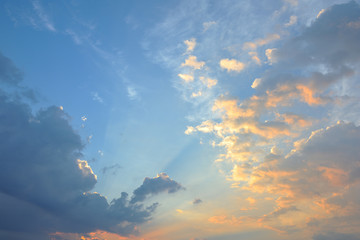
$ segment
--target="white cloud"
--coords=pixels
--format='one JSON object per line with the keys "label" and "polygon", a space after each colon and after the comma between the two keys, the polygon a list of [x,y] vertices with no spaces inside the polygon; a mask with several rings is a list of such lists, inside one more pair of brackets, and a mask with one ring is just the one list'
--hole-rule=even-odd
{"label": "white cloud", "polygon": [[130,86],[128,86],[127,89],[128,96],[130,100],[139,100],[140,98],[139,94],[138,93],[134,87]]}
{"label": "white cloud", "polygon": [[35,11],[43,26],[48,30],[54,32],[56,32],[56,28],[55,28],[53,23],[52,22],[49,17],[44,10],[39,1],[33,1],[32,4]]}

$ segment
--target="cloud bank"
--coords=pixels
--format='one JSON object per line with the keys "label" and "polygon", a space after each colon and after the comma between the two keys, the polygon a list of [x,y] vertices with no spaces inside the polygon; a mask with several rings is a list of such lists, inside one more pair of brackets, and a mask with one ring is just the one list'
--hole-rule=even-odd
{"label": "cloud bank", "polygon": [[[0,182],[0,239],[48,239],[49,233],[86,233],[102,230],[123,235],[138,234],[137,225],[149,221],[158,204],[156,203],[146,207],[138,202],[144,200],[147,195],[156,194],[164,191],[175,192],[182,187],[164,173],[153,179],[146,179],[141,187],[134,191],[134,196],[130,200],[127,193],[121,193],[121,197],[108,202],[105,196],[91,192],[98,179],[86,161],[81,159],[84,146],[79,136],[70,125],[68,116],[61,107],[52,106],[41,110],[33,115],[31,107],[12,94],[0,92],[0,151],[1,155]],[[10,59],[0,54],[0,82],[17,86],[22,79],[22,75]]]}

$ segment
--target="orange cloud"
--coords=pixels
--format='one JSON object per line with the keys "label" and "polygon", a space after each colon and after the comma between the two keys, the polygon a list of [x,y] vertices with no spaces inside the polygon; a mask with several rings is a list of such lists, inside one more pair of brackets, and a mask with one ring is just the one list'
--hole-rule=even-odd
{"label": "orange cloud", "polygon": [[318,169],[322,174],[322,176],[326,178],[332,185],[337,186],[344,186],[348,184],[349,178],[348,173],[341,169],[336,168],[332,168],[323,166],[318,167]]}
{"label": "orange cloud", "polygon": [[299,90],[300,99],[304,102],[310,105],[310,106],[315,105],[325,104],[324,103],[324,102],[321,98],[317,97],[314,97],[315,93],[315,91],[308,86],[302,85],[303,84],[298,84],[296,87],[297,90]]}
{"label": "orange cloud", "polygon": [[219,65],[220,63],[220,67],[227,70],[228,72],[233,71],[238,72],[242,71],[245,67],[245,64],[241,62],[234,59],[229,59],[225,58],[227,59],[221,59]]}
{"label": "orange cloud", "polygon": [[213,111],[220,110],[224,110],[227,117],[227,118],[232,119],[236,119],[242,117],[252,117],[255,115],[255,111],[252,109],[245,109],[239,106],[236,100],[223,100],[219,99],[215,101],[215,102],[212,109]]}
{"label": "orange cloud", "polygon": [[206,63],[202,61],[198,62],[197,59],[197,58],[198,57],[190,55],[192,56],[190,56],[186,59],[184,63],[181,64],[182,67],[189,66],[187,67],[191,67],[196,70],[197,69],[201,69],[205,64]]}
{"label": "orange cloud", "polygon": [[255,40],[254,42],[248,42],[244,43],[243,48],[245,50],[251,49],[254,50],[258,47],[261,46],[265,45],[273,41],[280,39],[280,35],[276,34],[269,34],[264,38]]}
{"label": "orange cloud", "polygon": [[218,216],[214,216],[209,218],[208,220],[210,223],[219,224],[236,225],[238,225],[244,222],[239,218],[237,218],[234,216],[228,217],[224,215],[220,215]]}

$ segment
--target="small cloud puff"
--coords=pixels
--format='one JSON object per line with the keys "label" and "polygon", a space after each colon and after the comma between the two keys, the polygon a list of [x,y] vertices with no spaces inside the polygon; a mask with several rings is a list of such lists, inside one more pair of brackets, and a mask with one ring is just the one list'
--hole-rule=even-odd
{"label": "small cloud puff", "polygon": [[140,98],[139,94],[138,93],[134,87],[130,86],[128,86],[127,89],[128,96],[130,100],[139,100]]}
{"label": "small cloud puff", "polygon": [[191,40],[185,40],[184,43],[186,44],[187,48],[186,52],[187,54],[191,53],[194,49],[196,45],[196,39],[194,38],[189,39]]}
{"label": "small cloud puff", "polygon": [[194,77],[193,75],[185,74],[178,74],[178,76],[186,82],[186,83],[194,81]]}
{"label": "small cloud puff", "polygon": [[197,59],[197,57],[195,56],[190,55],[185,61],[185,62],[180,65],[183,67],[187,66],[192,68],[194,68],[192,69],[198,70],[202,68],[205,64],[206,63],[202,61],[198,62]]}
{"label": "small cloud puff", "polygon": [[147,196],[156,195],[163,192],[174,193],[185,188],[177,182],[171,179],[170,178],[166,173],[161,173],[156,176],[158,177],[150,178],[145,178],[142,185],[133,192],[133,196],[131,200],[131,203],[135,203],[144,201],[145,200]]}
{"label": "small cloud puff", "polygon": [[285,24],[285,27],[288,27],[293,25],[296,24],[297,20],[297,16],[291,15],[293,16],[290,16],[289,22]]}
{"label": "small cloud puff", "polygon": [[228,72],[233,71],[238,72],[242,71],[245,67],[245,64],[241,62],[234,59],[221,59],[219,63],[221,68],[226,69]]}

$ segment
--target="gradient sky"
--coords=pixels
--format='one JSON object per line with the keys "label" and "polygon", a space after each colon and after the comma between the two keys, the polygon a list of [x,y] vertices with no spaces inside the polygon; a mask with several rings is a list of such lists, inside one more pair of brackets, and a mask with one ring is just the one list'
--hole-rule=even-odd
{"label": "gradient sky", "polygon": [[123,239],[146,240],[226,240],[244,239],[360,240],[360,6],[358,1],[326,0],[252,0],[112,1],[20,1],[2,0],[0,6],[0,238],[12,240],[116,240]]}

